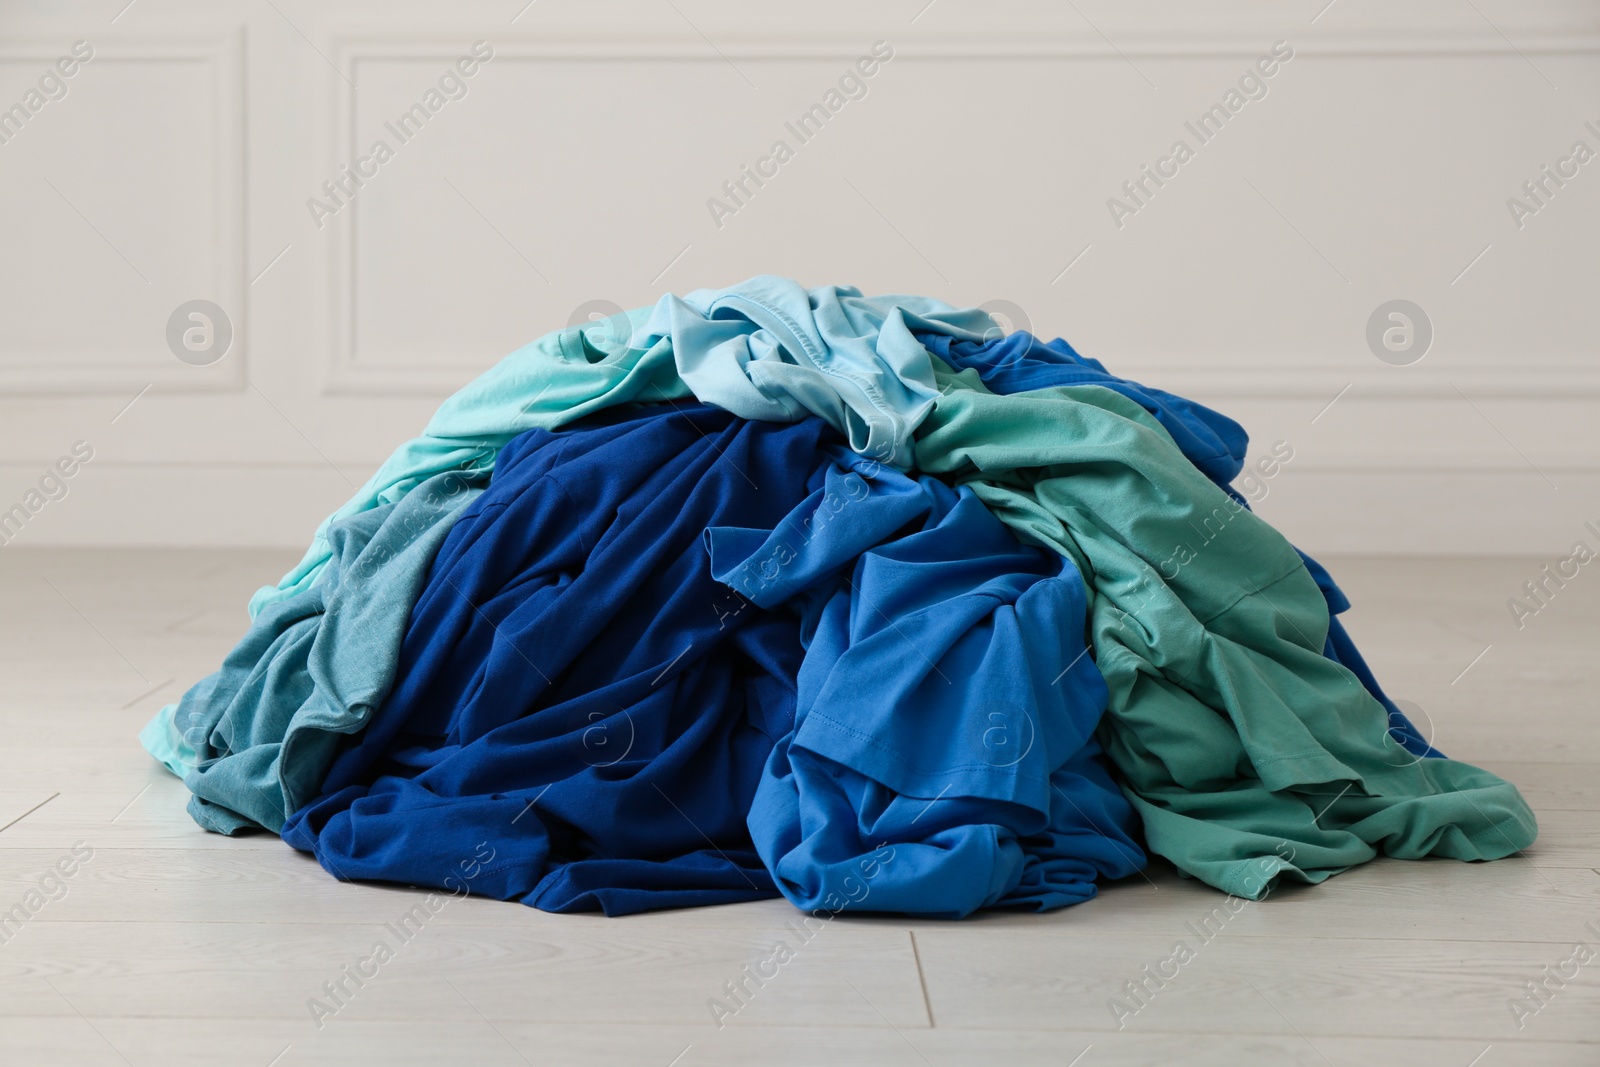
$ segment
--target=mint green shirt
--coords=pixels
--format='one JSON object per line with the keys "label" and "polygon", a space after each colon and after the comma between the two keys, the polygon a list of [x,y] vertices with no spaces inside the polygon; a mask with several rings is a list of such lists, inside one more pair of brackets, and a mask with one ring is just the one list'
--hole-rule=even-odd
{"label": "mint green shirt", "polygon": [[1500,858],[1531,844],[1537,828],[1531,811],[1513,785],[1475,766],[1447,759],[1418,760],[1389,738],[1387,713],[1348,670],[1322,655],[1329,617],[1325,601],[1291,545],[1275,529],[1229,498],[1184,458],[1166,431],[1141,407],[1103,386],[1071,386],[1003,396],[987,394],[973,371],[957,374],[940,364],[936,377],[944,392],[917,433],[917,467],[967,485],[1020,536],[1071,556],[1090,586],[1089,628],[1094,654],[1112,695],[1101,738],[1143,820],[1149,846],[1189,874],[1239,897],[1258,899],[1281,876],[1314,883],[1382,853],[1403,859],[1434,855],[1468,860]]}

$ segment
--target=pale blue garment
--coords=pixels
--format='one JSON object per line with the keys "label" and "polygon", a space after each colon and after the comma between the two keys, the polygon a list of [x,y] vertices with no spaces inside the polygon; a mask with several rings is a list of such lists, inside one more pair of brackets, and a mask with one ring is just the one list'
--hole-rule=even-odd
{"label": "pale blue garment", "polygon": [[825,287],[808,291],[790,279],[760,276],[727,290],[698,290],[683,298],[663,296],[634,344],[670,338],[679,373],[696,397],[742,417],[770,421],[796,421],[811,412],[844,433],[853,450],[903,470],[912,467],[911,433],[931,409],[938,392],[928,351],[911,329],[967,341],[1000,334],[989,314],[979,309],[958,310],[937,300],[907,294],[864,299],[853,287]]}
{"label": "pale blue garment", "polygon": [[329,559],[308,588],[265,606],[219,670],[193,686],[176,705],[165,706],[139,735],[147,751],[185,781],[192,794],[188,812],[202,827],[225,834],[259,826],[278,832],[289,813],[316,795],[342,736],[360,731],[392,687],[407,622],[438,548],[464,507],[481,493],[488,476],[477,470],[447,472],[424,480],[405,497],[334,521],[328,528]]}
{"label": "pale blue garment", "polygon": [[809,290],[789,279],[760,275],[730,288],[664,296],[653,308],[630,311],[598,325],[558,330],[512,353],[444,402],[420,436],[400,447],[345,505],[321,524],[303,560],[275,586],[259,589],[249,604],[251,615],[309,588],[329,559],[328,531],[332,522],[402,498],[427,477],[456,468],[491,470],[496,453],[516,435],[533,428],[554,429],[599,410],[624,403],[678,401],[692,396],[746,418],[793,422],[813,412],[844,433],[854,448],[903,469],[911,466],[910,436],[937,396],[929,354],[911,329],[973,341],[1000,333],[991,316],[979,309],[958,309],[935,299],[905,295],[864,297],[853,287],[827,286]]}

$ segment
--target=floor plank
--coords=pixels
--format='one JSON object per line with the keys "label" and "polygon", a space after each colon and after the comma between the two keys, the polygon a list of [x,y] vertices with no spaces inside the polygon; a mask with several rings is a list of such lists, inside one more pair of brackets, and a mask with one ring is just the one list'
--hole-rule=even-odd
{"label": "floor plank", "polygon": [[[162,1064],[171,1067],[215,1067],[219,1049],[228,1049],[228,1062],[273,1067],[340,1067],[351,1064],[416,1067],[469,1063],[483,1067],[527,1067],[528,1063],[586,1067],[638,1064],[650,1067],[817,1067],[973,1067],[999,1063],[1012,1067],[1058,1067],[1115,1064],[1250,1067],[1259,1064],[1305,1067],[1406,1064],[1410,1067],[1466,1067],[1486,1049],[1486,1041],[1405,1038],[1317,1037],[1314,1046],[1285,1026],[1282,1034],[1233,1037],[1206,1033],[1175,1035],[1087,1031],[895,1030],[821,1026],[753,1027],[734,1022],[722,1031],[616,1022],[604,1027],[483,1021],[436,1022],[331,1020],[319,1031],[306,1022],[286,1020],[198,1020],[179,1029],[168,1021],[95,1016],[86,1020],[10,1022],[0,1038],[0,1050],[16,1050],[18,1062],[35,1063],[68,1050],[72,1063],[90,1067]],[[1594,1067],[1594,1045],[1520,1039],[1495,1043],[1479,1065],[1509,1067]]]}
{"label": "floor plank", "polygon": [[[1589,965],[1522,1029],[1507,1003],[1548,966],[1557,965],[1571,953],[1568,944],[1367,939],[1354,929],[1345,937],[1239,937],[1227,926],[1216,933],[1183,923],[1163,931],[1133,935],[1078,934],[1070,938],[1021,931],[966,928],[919,932],[917,939],[934,1019],[955,1028],[1056,1028],[1078,1030],[1267,1035],[1300,1032],[1313,1038],[1369,1032],[1379,1018],[1402,1022],[1412,1036],[1504,1041],[1530,1030],[1548,1040],[1593,1040],[1600,1013],[1600,966]],[[1141,983],[1149,992],[1141,998],[1128,990]]]}

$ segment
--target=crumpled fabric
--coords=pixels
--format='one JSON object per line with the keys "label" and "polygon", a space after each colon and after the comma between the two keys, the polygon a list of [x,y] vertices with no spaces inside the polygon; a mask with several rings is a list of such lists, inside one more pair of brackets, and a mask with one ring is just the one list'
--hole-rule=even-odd
{"label": "crumpled fabric", "polygon": [[[784,893],[799,904],[955,916],[989,905],[1051,908],[1092,894],[1095,880],[1139,869],[1130,804],[1156,851],[1211,884],[1249,898],[1283,877],[1315,882],[1377,854],[1493,859],[1532,842],[1534,818],[1508,782],[1438,755],[1382,692],[1336,617],[1349,605],[1327,572],[1261,523],[1229,482],[1240,474],[1247,438],[1235,422],[1191,401],[1119,378],[1064,344],[999,333],[987,315],[926,300],[759,277],[726,290],[702,290],[535,341],[460,391],[320,531],[299,567],[252,599],[252,627],[219,671],[155,717],[140,738],[194,792],[190,812],[207,829],[280,828],[338,875],[445,885],[469,850],[496,840],[499,862],[479,889],[553,910],[629,910]],[[1056,740],[1020,759],[1032,782],[954,763],[974,706],[940,702],[916,666],[867,660],[862,650],[891,640],[878,600],[896,609],[896,625],[972,672],[1009,698],[979,742],[992,751],[1027,732]],[[682,515],[610,491],[611,512],[587,513],[591,486],[651,485],[678,462],[716,464],[703,445],[727,440],[768,459],[779,427],[814,435],[810,454],[795,446],[780,480],[793,499],[746,500],[724,469]],[[861,521],[910,512],[895,530],[843,522],[811,546],[812,572],[785,574],[792,597],[753,587],[741,597],[737,567],[711,572],[694,523],[717,527],[723,561],[783,543],[819,488],[853,476],[868,491]],[[652,595],[714,595],[710,621],[690,619],[598,664],[545,609],[573,587],[594,595],[568,612],[613,634]],[[658,582],[608,555],[624,586],[610,594],[587,569],[588,551],[648,509],[682,552]],[[1067,651],[1073,610],[1056,587],[1077,581],[1104,696],[1090,694],[1094,663],[1073,658],[1062,677],[1081,689],[1063,711],[1030,672],[1048,658],[1030,618]],[[564,674],[532,693],[515,674],[536,661],[498,630],[510,618],[599,687],[581,690]],[[684,707],[634,690],[666,632],[703,633],[706,647],[665,672]],[[693,840],[639,801],[644,781],[681,783],[713,833]],[[633,423],[679,417],[713,428],[649,469],[649,447]],[[636,714],[646,726],[645,761],[595,757]],[[512,749],[551,773],[536,791]],[[565,569],[526,554],[529,528]],[[474,498],[491,476],[503,486],[492,508]],[[720,762],[688,770],[708,737]],[[1105,790],[1102,761],[1114,764],[1124,796]],[[1003,522],[1028,546],[986,541]],[[956,484],[894,473],[914,465]],[[514,500],[519,486],[558,518]],[[610,456],[605,467],[584,468],[589,448]],[[513,836],[497,823],[516,800]],[[942,728],[916,734],[917,711]],[[614,690],[635,703],[603,707]]]}
{"label": "crumpled fabric", "polygon": [[1248,447],[1248,434],[1236,421],[1197,402],[1117,376],[1097,360],[1080,355],[1065,339],[1045,341],[1025,331],[974,341],[932,333],[918,334],[919,341],[954,370],[975,370],[988,391],[1004,395],[1066,385],[1102,385],[1136,402],[1155,417],[1187,459],[1215,483],[1226,487],[1241,475]]}
{"label": "crumpled fabric", "polygon": [[812,494],[772,529],[715,527],[706,532],[712,574],[757,608],[790,606],[800,614],[805,657],[799,669],[795,726],[771,752],[750,810],[749,827],[757,850],[785,896],[800,909],[857,910],[958,918],[988,906],[1050,909],[1084,901],[1095,894],[1095,880],[1129,876],[1145,866],[1133,812],[1105,768],[1095,736],[1107,692],[1084,643],[1085,589],[1075,566],[1057,553],[1023,545],[968,489],[954,490],[930,477],[911,478],[843,449],[834,449]]}
{"label": "crumpled fabric", "polygon": [[[1081,355],[1065,340],[1044,341],[1023,330],[977,341],[934,333],[918,333],[918,339],[954,370],[975,370],[986,389],[1002,395],[1066,385],[1101,385],[1132,400],[1154,416],[1187,460],[1246,509],[1251,503],[1231,485],[1243,472],[1249,441],[1246,431],[1234,420],[1192,400],[1119,377],[1095,360]],[[1350,609],[1350,602],[1324,566],[1296,549],[1322,593],[1331,615],[1323,655],[1348,668],[1388,712],[1391,739],[1399,750],[1422,758],[1442,755],[1382,690],[1337,616]]]}
{"label": "crumpled fabric", "polygon": [[[1066,386],[1001,396],[988,393],[975,371],[936,370],[943,392],[917,434],[917,466],[970,489],[1026,542],[1051,547],[1072,559],[1091,586],[1089,624],[1095,657],[1111,695],[1099,737],[1143,823],[1147,846],[1183,871],[1229,893],[1256,900],[1284,877],[1314,883],[1380,854],[1410,859],[1433,855],[1469,860],[1503,857],[1529,845],[1536,834],[1535,817],[1513,785],[1468,763],[1406,756],[1391,739],[1387,710],[1348,669],[1323,655],[1329,631],[1329,603],[1289,542],[1197,470],[1148,410],[1105,386]],[[1199,542],[1191,558],[1167,574],[1175,545]]]}
{"label": "crumpled fabric", "polygon": [[388,693],[396,671],[411,605],[421,590],[435,552],[457,516],[481,493],[487,476],[473,471],[453,471],[429,477],[402,499],[340,519],[328,528],[329,560],[312,586],[261,611],[218,671],[193,686],[176,705],[165,706],[139,735],[146,750],[183,780],[192,794],[188,811],[201,827],[228,835],[260,827],[277,832],[290,812],[316,795],[341,738],[361,730]]}
{"label": "crumpled fabric", "polygon": [[744,820],[770,747],[791,727],[801,649],[795,617],[744,603],[711,577],[702,535],[712,525],[773,526],[806,496],[823,447],[841,440],[821,419],[752,423],[705,404],[610,411],[564,431],[528,430],[503,451],[491,484],[449,531],[411,615],[393,691],[368,728],[338,753],[318,797],[292,814],[282,836],[338,877],[445,887],[464,857],[483,847],[498,860],[473,878],[471,892],[557,911],[602,909],[608,914],[770,897],[777,892],[750,839]]}
{"label": "crumpled fabric", "polygon": [[[849,287],[803,288],[789,279],[758,277],[725,290],[699,290],[598,324],[555,332],[516,352],[445,401],[421,436],[403,445],[350,501],[321,525],[306,556],[277,586],[260,589],[250,603],[252,625],[218,674],[157,713],[139,736],[148,751],[177,775],[208,780],[189,809],[201,826],[228,833],[259,825],[276,830],[328,766],[322,748],[292,737],[296,714],[316,731],[360,728],[366,704],[344,702],[338,717],[324,710],[333,683],[366,701],[380,700],[392,681],[401,630],[432,554],[458,515],[460,507],[401,509],[414,552],[379,546],[399,570],[378,574],[371,552],[364,567],[380,588],[339,594],[323,579],[334,557],[370,535],[420,487],[442,477],[480,487],[488,481],[501,447],[530,427],[556,428],[616,406],[645,402],[682,403],[697,395],[746,418],[790,422],[815,414],[843,432],[853,447],[903,465],[910,462],[910,434],[933,402],[932,365],[918,335],[975,338],[998,332],[988,314],[917,296],[864,297]],[[376,656],[364,629],[326,629],[320,617],[331,604],[364,603],[368,618],[381,610],[390,613],[373,631],[387,643]],[[309,673],[311,642],[319,640],[320,679]],[[218,723],[225,732],[189,745]]]}
{"label": "crumpled fabric", "polygon": [[549,334],[510,354],[444,402],[420,436],[398,448],[351,499],[320,525],[303,559],[274,586],[260,588],[249,603],[252,617],[270,604],[308,588],[329,558],[329,524],[376,506],[397,501],[425,479],[452,469],[491,470],[497,452],[520,433],[533,428],[553,429],[622,403],[682,401],[694,397],[746,418],[785,422],[816,414],[844,433],[851,446],[892,464],[910,465],[912,433],[934,396],[930,357],[911,331],[977,340],[1000,332],[993,319],[981,309],[960,309],[931,298],[906,295],[867,297],[851,286],[825,286],[808,290],[789,278],[758,276],[726,289],[693,291],[681,299],[668,293],[653,307],[622,313],[596,325],[579,325]]}

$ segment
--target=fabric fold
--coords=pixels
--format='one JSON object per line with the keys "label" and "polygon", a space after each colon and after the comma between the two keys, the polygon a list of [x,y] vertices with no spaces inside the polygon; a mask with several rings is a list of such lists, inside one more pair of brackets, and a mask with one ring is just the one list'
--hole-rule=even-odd
{"label": "fabric fold", "polygon": [[[1141,819],[1149,846],[1185,871],[1237,896],[1259,897],[1278,876],[1314,882],[1372,857],[1380,845],[1389,855],[1488,859],[1510,854],[1533,841],[1534,816],[1513,786],[1473,766],[1445,759],[1396,760],[1387,710],[1350,671],[1323,654],[1329,626],[1328,603],[1292,545],[1188,463],[1160,423],[1140,405],[1102,385],[1066,386],[1002,396],[987,393],[975,372],[943,369],[937,375],[945,390],[918,435],[917,465],[967,486],[1026,541],[1053,548],[1073,560],[1091,584],[1090,623],[1096,660],[1110,690],[1109,711],[1099,734]],[[1176,545],[1199,539],[1193,558],[1170,575],[1160,568]],[[1282,866],[1278,874],[1262,879],[1259,859]]]}
{"label": "fabric fold", "polygon": [[474,880],[471,891],[557,911],[599,907],[610,913],[771,897],[774,885],[751,846],[745,818],[766,753],[791,724],[800,649],[795,619],[742,602],[711,578],[702,541],[707,526],[773,524],[806,495],[820,448],[839,439],[820,419],[783,423],[749,422],[709,406],[657,406],[605,413],[565,432],[529,431],[506,448],[490,486],[452,528],[410,618],[395,689],[368,729],[337,756],[318,797],[290,817],[283,837],[339,877],[439,885],[462,852],[486,843],[502,864]]}
{"label": "fabric fold", "polygon": [[987,907],[1050,909],[1092,898],[1099,883],[1136,874],[1154,852],[1218,889],[1257,899],[1281,878],[1314,883],[1377,856],[1492,859],[1531,844],[1537,826],[1514,785],[1440,754],[1383,691],[1338,618],[1350,604],[1329,573],[1250,510],[1258,485],[1240,424],[1196,402],[1119,377],[1062,341],[1002,333],[984,310],[762,276],[554,332],[514,352],[459,391],[320,528],[299,565],[251,599],[249,628],[219,669],[151,719],[139,740],[191,790],[190,815],[209,831],[276,830],[336,875],[457,889],[470,867],[471,891],[555,911],[637,911],[784,895],[799,908],[957,918]]}
{"label": "fabric fold", "polygon": [[389,691],[399,662],[406,623],[435,553],[458,515],[480,494],[488,476],[469,470],[434,475],[397,503],[380,506],[337,521],[329,528],[329,562],[311,587],[259,613],[217,672],[193,686],[178,703],[162,709],[140,735],[148,752],[184,780],[192,795],[188,811],[201,826],[226,835],[261,827],[278,832],[289,814],[317,794],[341,738],[364,728]]}
{"label": "fabric fold", "polygon": [[260,588],[249,603],[252,617],[267,605],[306,589],[329,559],[327,535],[331,522],[398,500],[426,478],[467,465],[479,470],[492,469],[496,454],[515,436],[533,428],[554,429],[619,404],[681,401],[694,397],[749,419],[792,421],[814,413],[845,434],[852,445],[890,463],[910,463],[910,435],[927,410],[932,371],[927,352],[911,330],[976,340],[1000,332],[988,313],[918,296],[867,297],[848,285],[805,289],[791,279],[760,275],[730,288],[663,296],[654,307],[621,312],[598,324],[580,324],[547,335],[511,353],[444,402],[420,436],[398,448],[350,500],[320,525],[303,559],[274,586]]}
{"label": "fabric fold", "polygon": [[795,728],[773,750],[749,813],[754,843],[785,895],[800,909],[867,910],[956,918],[988,906],[1058,907],[1092,897],[1096,880],[1130,876],[1144,865],[1130,806],[1115,788],[1093,736],[1105,704],[1106,691],[1084,644],[1085,588],[1070,560],[1021,543],[973,495],[924,476],[915,480],[866,458],[835,449],[821,486],[763,538],[754,531],[712,528],[707,534],[713,575],[760,608],[789,604],[799,613],[806,654],[799,670]]}
{"label": "fabric fold", "polygon": [[[1061,338],[1046,342],[1024,331],[975,342],[930,332],[917,334],[920,341],[954,370],[974,370],[985,389],[1003,395],[1065,385],[1099,385],[1121,394],[1153,415],[1186,459],[1242,507],[1250,508],[1250,501],[1231,484],[1243,473],[1249,440],[1245,430],[1236,421],[1197,402],[1114,375],[1098,361],[1082,356]],[[1337,617],[1351,606],[1327,570],[1304,552],[1298,554],[1323,594],[1330,618],[1324,655],[1348,668],[1388,712],[1391,738],[1406,753],[1420,757],[1441,755],[1381,689]],[[1185,551],[1176,551],[1158,566],[1159,570],[1184,557]],[[1244,481],[1247,493],[1261,488],[1253,475]]]}

